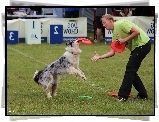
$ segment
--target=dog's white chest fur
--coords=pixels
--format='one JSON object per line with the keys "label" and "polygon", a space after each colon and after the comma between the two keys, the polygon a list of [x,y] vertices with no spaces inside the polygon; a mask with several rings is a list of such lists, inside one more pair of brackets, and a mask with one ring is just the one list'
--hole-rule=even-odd
{"label": "dog's white chest fur", "polygon": [[69,62],[70,62],[74,65],[73,66],[77,67],[79,63],[79,56],[81,55],[77,54],[73,54],[69,52],[64,52],[66,53],[64,55],[68,58]]}

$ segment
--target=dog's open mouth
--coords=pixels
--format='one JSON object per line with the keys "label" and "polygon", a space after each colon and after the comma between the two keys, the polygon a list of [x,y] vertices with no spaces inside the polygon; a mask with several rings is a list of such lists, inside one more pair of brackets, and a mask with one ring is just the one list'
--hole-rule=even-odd
{"label": "dog's open mouth", "polygon": [[79,43],[82,43],[82,40],[80,39],[76,41]]}

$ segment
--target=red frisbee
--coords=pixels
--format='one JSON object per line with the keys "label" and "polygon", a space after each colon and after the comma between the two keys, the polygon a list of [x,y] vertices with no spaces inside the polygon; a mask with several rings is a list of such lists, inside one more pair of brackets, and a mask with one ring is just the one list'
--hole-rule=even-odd
{"label": "red frisbee", "polygon": [[83,38],[79,38],[77,39],[83,41],[80,43],[85,44],[92,44],[92,43],[89,39]]}
{"label": "red frisbee", "polygon": [[[118,97],[118,92],[109,92],[108,94],[112,97]],[[132,94],[129,94],[129,97],[132,97]]]}
{"label": "red frisbee", "polygon": [[116,52],[120,53],[124,51],[125,49],[125,44],[120,44],[120,43],[116,41],[112,41],[111,46],[112,49]]}

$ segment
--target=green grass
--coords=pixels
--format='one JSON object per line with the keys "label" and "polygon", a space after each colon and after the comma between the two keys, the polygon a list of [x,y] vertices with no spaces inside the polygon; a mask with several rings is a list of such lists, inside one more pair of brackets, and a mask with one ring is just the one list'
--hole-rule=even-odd
{"label": "green grass", "polygon": [[[44,90],[35,83],[32,78],[34,73],[36,69],[39,70],[45,67],[45,64],[48,64],[60,57],[64,53],[65,49],[65,44],[57,45],[52,45],[45,43],[38,45],[29,45],[25,44],[11,45],[7,45],[7,114],[10,115],[153,115],[154,113],[154,47],[152,44],[152,49],[151,51],[144,60],[138,72],[147,90],[149,96],[149,100],[145,101],[135,99],[137,92],[133,87],[131,92],[133,96],[127,102],[123,103],[119,102],[114,98],[108,96],[108,91],[118,91],[123,79],[126,64],[128,60],[130,51],[128,50],[120,54],[116,54],[114,57],[103,60],[100,60],[96,62],[93,62],[89,59],[94,55],[94,51],[97,51],[100,55],[110,50],[110,46],[105,44],[102,42],[98,44],[86,45],[80,45],[82,52],[80,59],[80,68],[85,74],[87,78],[85,82],[78,77],[68,76],[61,76],[57,92],[57,97],[49,99],[46,98]],[[94,97],[91,99],[83,99],[77,98],[81,95],[88,95]],[[13,49],[17,50],[25,54],[24,56],[12,50]],[[34,57],[34,59],[27,57],[26,56]]]}

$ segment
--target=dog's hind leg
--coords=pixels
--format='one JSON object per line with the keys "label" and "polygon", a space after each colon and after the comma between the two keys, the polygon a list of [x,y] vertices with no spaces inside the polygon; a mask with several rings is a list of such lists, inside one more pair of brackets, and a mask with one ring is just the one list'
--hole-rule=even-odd
{"label": "dog's hind leg", "polygon": [[57,88],[57,84],[52,84],[52,95],[55,96],[58,94],[56,92]]}
{"label": "dog's hind leg", "polygon": [[51,98],[52,97],[50,92],[51,86],[51,84],[48,88],[47,86],[46,92],[47,98]]}
{"label": "dog's hind leg", "polygon": [[46,94],[48,98],[49,98],[53,97],[51,96],[51,92],[50,92],[52,88],[53,80],[53,76],[51,74],[49,77],[48,84],[46,88]]}
{"label": "dog's hind leg", "polygon": [[52,85],[52,95],[55,96],[57,95],[57,91],[56,93],[57,88],[58,76],[57,75],[53,75],[54,83]]}

